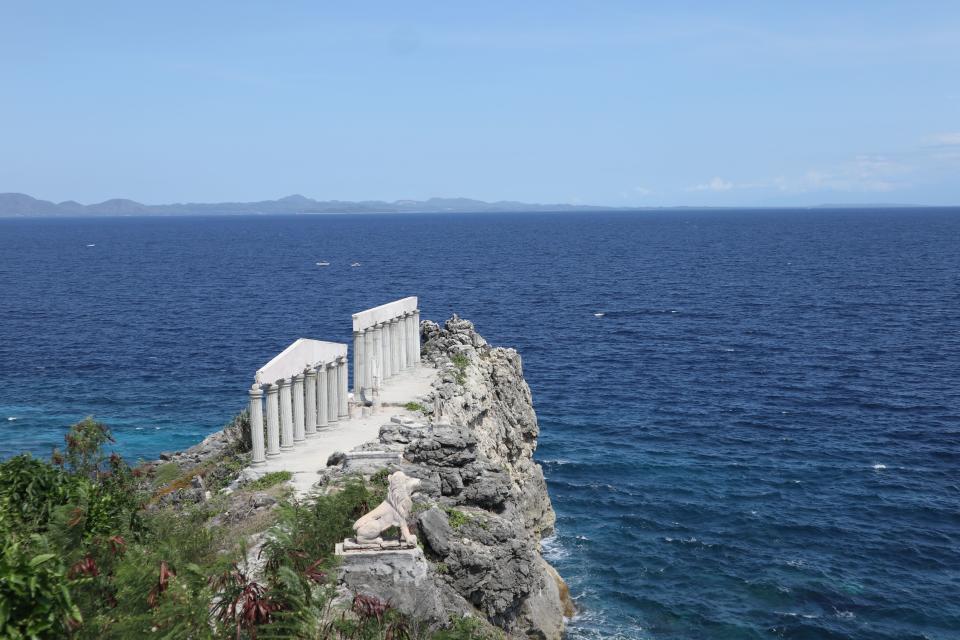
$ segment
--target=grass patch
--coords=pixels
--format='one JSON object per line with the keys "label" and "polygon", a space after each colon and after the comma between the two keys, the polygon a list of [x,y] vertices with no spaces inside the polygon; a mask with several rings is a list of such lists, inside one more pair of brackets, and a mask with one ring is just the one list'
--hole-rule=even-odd
{"label": "grass patch", "polygon": [[252,490],[262,490],[270,488],[278,484],[291,480],[293,474],[289,471],[277,471],[268,473],[261,477],[249,483],[246,488]]}
{"label": "grass patch", "polygon": [[457,529],[469,523],[471,520],[470,516],[459,510],[452,508],[446,508],[445,510],[448,516],[449,523],[452,528]]}
{"label": "grass patch", "polygon": [[177,464],[172,462],[167,462],[157,467],[154,474],[154,482],[157,487],[161,487],[171,483],[180,476],[180,470]]}
{"label": "grass patch", "polygon": [[469,360],[466,355],[459,353],[451,355],[451,361],[455,368],[454,377],[457,383],[463,385],[466,381],[466,368],[469,364]]}
{"label": "grass patch", "polygon": [[404,405],[405,409],[412,412],[424,412],[424,407],[420,403],[414,402],[409,402]]}

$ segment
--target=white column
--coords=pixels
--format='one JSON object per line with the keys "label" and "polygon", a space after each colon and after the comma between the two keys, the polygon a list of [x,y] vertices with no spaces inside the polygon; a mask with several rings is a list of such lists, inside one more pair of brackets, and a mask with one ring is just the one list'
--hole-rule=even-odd
{"label": "white column", "polygon": [[280,423],[281,428],[280,435],[280,446],[281,450],[293,448],[292,394],[292,381],[289,379],[283,379],[278,381],[279,389]]}
{"label": "white column", "polygon": [[392,342],[391,349],[391,355],[392,359],[391,366],[391,370],[394,375],[398,374],[400,370],[399,353],[400,355],[400,344],[399,323],[398,318],[394,318],[390,321]]}
{"label": "white column", "polygon": [[414,318],[415,333],[414,350],[414,366],[419,368],[421,360],[420,322],[420,313],[419,309],[413,310]]}
{"label": "white column", "polygon": [[364,359],[363,382],[362,387],[370,390],[373,386],[374,348],[374,331],[371,327],[363,331],[364,349]]}
{"label": "white column", "polygon": [[306,369],[304,385],[305,401],[305,436],[308,438],[317,434],[317,397],[316,393],[317,379],[317,373],[315,369],[311,367]]}
{"label": "white column", "polygon": [[365,366],[364,357],[365,346],[362,332],[354,330],[353,335],[354,342],[353,349],[353,389],[355,397],[355,401],[359,402],[363,383],[364,375],[363,371]]}
{"label": "white column", "polygon": [[338,393],[339,419],[344,420],[349,417],[348,397],[348,359],[344,356],[338,359],[338,382],[339,386]]}
{"label": "white column", "polygon": [[317,399],[317,425],[319,429],[328,426],[328,411],[329,401],[327,381],[327,367],[326,363],[321,362],[316,365],[317,375],[316,389]]}
{"label": "white column", "polygon": [[391,364],[390,349],[390,338],[389,323],[381,323],[382,347],[381,372],[382,380],[385,381],[391,377],[392,373],[390,365]]}
{"label": "white column", "polygon": [[413,368],[415,365],[415,343],[419,342],[419,333],[418,329],[415,325],[413,312],[408,312],[406,315],[405,320],[407,327],[407,361],[408,367]]}
{"label": "white column", "polygon": [[280,451],[278,387],[275,383],[267,386],[266,404],[267,414],[267,449],[266,456],[269,458],[279,455]]}
{"label": "white column", "polygon": [[257,465],[266,462],[262,401],[263,394],[259,384],[254,384],[249,391],[250,398],[249,413],[249,418],[251,434],[252,464]]}
{"label": "white column", "polygon": [[298,373],[293,378],[293,441],[296,445],[305,441],[305,418],[304,413],[305,409],[304,386],[304,373]]}
{"label": "white column", "polygon": [[326,364],[327,380],[327,422],[331,425],[338,421],[338,409],[339,408],[337,362],[330,362]]}
{"label": "white column", "polygon": [[399,340],[399,367],[401,371],[408,369],[407,356],[408,341],[407,334],[407,326],[406,313],[398,318]]}
{"label": "white column", "polygon": [[383,361],[382,357],[383,349],[383,342],[382,327],[380,324],[376,324],[373,329],[374,339],[373,359],[372,385],[378,389],[382,388],[383,372]]}

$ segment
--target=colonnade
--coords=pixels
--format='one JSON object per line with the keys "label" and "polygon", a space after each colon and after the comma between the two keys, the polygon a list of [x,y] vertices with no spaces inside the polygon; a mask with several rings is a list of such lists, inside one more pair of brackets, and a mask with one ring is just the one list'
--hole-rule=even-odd
{"label": "colonnade", "polygon": [[[348,383],[348,345],[301,338],[259,369],[249,393],[249,414],[251,430],[252,464],[260,464],[286,450],[292,449],[323,429],[348,418],[350,410]],[[419,332],[420,320],[417,297],[407,297],[353,315],[353,388],[356,401],[369,401],[369,393],[381,390],[384,382],[418,365],[421,357]],[[369,414],[365,403],[364,416]]]}
{"label": "colonnade", "polygon": [[348,365],[346,344],[299,339],[257,372],[256,379],[249,392],[249,413],[251,433],[252,463],[258,464],[296,446],[325,428],[348,418]]}
{"label": "colonnade", "polygon": [[380,390],[384,382],[402,372],[416,367],[420,361],[420,340],[419,336],[420,314],[417,304],[417,297],[412,296],[353,314],[353,391],[358,397],[363,390]]}

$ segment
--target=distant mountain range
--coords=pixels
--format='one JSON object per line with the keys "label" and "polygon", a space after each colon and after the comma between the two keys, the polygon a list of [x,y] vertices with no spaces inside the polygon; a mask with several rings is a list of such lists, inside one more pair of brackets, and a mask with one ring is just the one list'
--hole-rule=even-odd
{"label": "distant mountain range", "polygon": [[316,200],[299,195],[292,195],[279,199],[254,202],[186,203],[148,205],[127,199],[113,199],[94,204],[84,205],[72,200],[58,203],[37,199],[25,194],[15,193],[0,193],[0,217],[159,216],[216,215],[248,215],[361,213],[528,212],[597,211],[610,211],[626,209],[641,210],[668,210],[705,209],[728,210],[759,209],[866,209],[889,208],[923,208],[927,205],[877,203],[869,204],[825,204],[809,206],[717,206],[618,207],[565,204],[535,204],[512,201],[489,202],[465,198],[432,198],[427,200],[363,201]]}
{"label": "distant mountain range", "polygon": [[280,199],[255,202],[196,203],[146,205],[129,199],[112,199],[96,204],[84,205],[74,201],[56,203],[37,199],[25,194],[15,193],[0,193],[0,217],[40,217],[153,215],[160,216],[261,214],[380,213],[409,212],[513,212],[609,210],[609,207],[587,206],[563,204],[533,204],[508,201],[488,202],[464,198],[433,198],[424,201],[400,200],[394,202],[374,201],[319,201],[299,195],[292,195]]}

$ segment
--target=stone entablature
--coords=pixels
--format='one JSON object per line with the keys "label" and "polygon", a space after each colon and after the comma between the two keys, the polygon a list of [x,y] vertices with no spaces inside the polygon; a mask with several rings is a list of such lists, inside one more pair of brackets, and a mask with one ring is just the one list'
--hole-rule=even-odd
{"label": "stone entablature", "polygon": [[347,356],[348,345],[343,343],[337,343],[304,338],[300,338],[295,341],[256,372],[255,381],[259,383],[270,383],[282,378],[289,378],[303,371],[306,367],[322,362],[335,362],[338,358]]}

